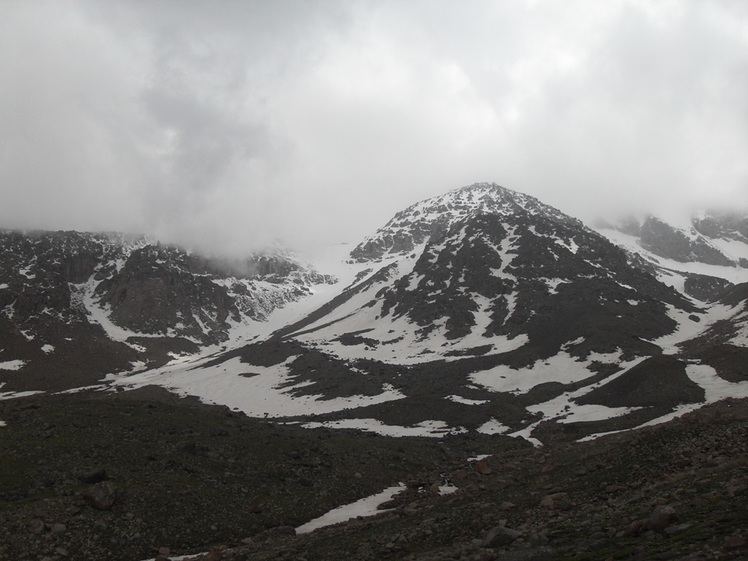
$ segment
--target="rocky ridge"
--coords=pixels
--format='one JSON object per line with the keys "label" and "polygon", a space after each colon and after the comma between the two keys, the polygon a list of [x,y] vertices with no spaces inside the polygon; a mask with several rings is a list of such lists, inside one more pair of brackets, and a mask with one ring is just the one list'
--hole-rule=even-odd
{"label": "rocky ridge", "polygon": [[0,232],[0,331],[2,342],[0,354],[0,380],[6,391],[64,389],[94,383],[108,373],[157,366],[179,355],[194,353],[207,346],[225,343],[239,327],[264,320],[271,311],[308,295],[315,284],[334,282],[333,277],[325,276],[279,252],[256,255],[244,261],[230,261],[200,256],[175,247],[165,246],[142,237],[130,237],[118,234],[90,234],[74,232],[26,232]]}
{"label": "rocky ridge", "polygon": [[720,212],[712,211],[693,216],[687,225],[673,225],[658,217],[650,216],[640,219],[631,217],[616,224],[600,223],[597,230],[641,258],[643,266],[648,267],[664,282],[701,301],[708,302],[716,299],[733,285],[748,282],[748,216],[737,212]]}

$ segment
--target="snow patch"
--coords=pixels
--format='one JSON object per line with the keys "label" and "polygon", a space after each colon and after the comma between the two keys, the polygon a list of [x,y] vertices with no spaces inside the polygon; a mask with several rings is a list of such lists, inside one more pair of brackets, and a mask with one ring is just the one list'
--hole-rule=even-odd
{"label": "snow patch", "polygon": [[15,359],[17,360],[12,360],[0,362],[0,370],[16,371],[22,368],[27,362],[27,361],[19,359]]}
{"label": "snow patch", "polygon": [[[672,412],[644,423],[634,428],[641,428],[661,424],[682,416],[687,413],[694,411],[706,405],[728,398],[748,398],[748,381],[733,383],[718,376],[713,367],[701,364],[686,365],[686,372],[689,378],[705,390],[705,402],[679,405]],[[609,432],[592,434],[579,440],[579,442],[593,440],[600,437],[625,431],[611,431]]]}
{"label": "snow patch", "polygon": [[33,395],[44,393],[43,391],[33,390],[35,391],[28,391],[12,392],[14,391],[6,392],[0,392],[0,400],[6,400],[18,398],[27,397]]}
{"label": "snow patch", "polygon": [[439,493],[439,495],[447,495],[452,494],[458,491],[459,490],[456,486],[452,485],[442,485],[438,487]]}
{"label": "snow patch", "polygon": [[[704,263],[694,262],[685,263],[654,255],[640,246],[637,238],[613,229],[604,228],[598,231],[613,243],[632,253],[639,255],[648,261],[669,270],[667,273],[658,273],[658,279],[683,293],[683,273],[698,274],[721,278],[736,284],[748,282],[748,269],[732,266],[709,265]],[[739,242],[732,242],[725,240],[709,240],[710,244],[714,246],[730,258],[736,260],[748,253],[748,246]]]}
{"label": "snow patch", "polygon": [[382,393],[372,396],[358,395],[342,398],[324,399],[320,396],[294,396],[289,393],[305,384],[287,385],[293,382],[289,370],[289,364],[299,357],[291,356],[283,363],[267,367],[256,366],[241,362],[237,356],[219,364],[208,366],[199,363],[184,361],[166,368],[131,374],[114,374],[107,377],[113,386],[122,386],[129,390],[151,384],[161,386],[182,396],[192,395],[208,403],[225,405],[234,410],[239,410],[252,417],[277,417],[322,414],[401,399],[406,396],[387,384],[382,386]]}
{"label": "snow patch", "polygon": [[466,398],[456,395],[450,395],[445,398],[454,402],[469,405],[479,405],[484,404],[490,402],[487,400],[475,400]]}
{"label": "snow patch", "polygon": [[408,427],[393,425],[387,425],[376,419],[370,418],[362,419],[344,419],[332,421],[306,423],[301,426],[307,428],[318,428],[323,427],[341,429],[354,429],[377,433],[383,436],[402,437],[424,437],[441,438],[447,435],[462,434],[468,431],[462,427],[450,427],[444,421],[436,420],[429,420],[423,421],[413,426]]}
{"label": "snow patch", "polygon": [[490,435],[497,434],[502,434],[508,431],[510,427],[507,427],[497,420],[493,418],[486,422],[476,429],[479,433]]}
{"label": "snow patch", "polygon": [[716,304],[711,306],[706,313],[698,316],[698,321],[694,321],[692,313],[676,308],[668,303],[668,316],[677,323],[675,330],[671,333],[651,341],[654,344],[661,347],[663,354],[676,354],[680,352],[679,345],[686,341],[699,335],[705,331],[717,321],[727,319],[735,314],[735,308],[726,305]]}
{"label": "snow patch", "polygon": [[549,279],[551,278],[547,278],[545,279],[541,279],[548,287],[550,294],[558,294],[557,288],[561,284],[566,284],[570,282],[570,281],[558,278]]}
{"label": "snow patch", "polygon": [[506,365],[500,365],[488,370],[473,373],[468,377],[471,381],[492,391],[519,394],[526,393],[536,386],[546,382],[558,382],[564,384],[574,383],[589,377],[594,374],[587,368],[595,361],[602,362],[608,357],[604,355],[592,355],[584,360],[575,358],[564,351],[562,351],[556,355],[547,359],[537,361],[532,367],[516,369]]}
{"label": "snow patch", "polygon": [[388,510],[378,510],[378,507],[406,489],[405,485],[401,483],[396,486],[390,487],[374,495],[364,498],[352,503],[338,507],[319,517],[296,528],[296,533],[301,534],[308,533],[320,528],[343,522],[355,518],[372,516]]}

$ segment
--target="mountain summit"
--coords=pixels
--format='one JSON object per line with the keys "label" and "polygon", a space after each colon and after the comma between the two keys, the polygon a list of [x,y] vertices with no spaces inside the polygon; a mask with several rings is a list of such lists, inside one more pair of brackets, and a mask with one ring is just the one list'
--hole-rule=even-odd
{"label": "mountain summit", "polygon": [[358,262],[379,259],[386,255],[394,255],[406,253],[432,238],[441,235],[448,226],[455,222],[479,214],[488,214],[509,217],[515,214],[542,215],[562,221],[579,222],[572,218],[530,196],[502,187],[494,183],[479,183],[453,190],[443,195],[419,202],[398,213],[382,228],[355,248],[351,253],[351,257]]}

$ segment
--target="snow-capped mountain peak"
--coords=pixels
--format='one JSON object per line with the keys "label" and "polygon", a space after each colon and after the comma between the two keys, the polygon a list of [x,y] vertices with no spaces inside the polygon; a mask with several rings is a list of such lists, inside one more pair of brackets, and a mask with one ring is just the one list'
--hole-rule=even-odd
{"label": "snow-capped mountain peak", "polygon": [[416,203],[398,213],[383,227],[365,240],[351,252],[351,257],[358,262],[380,260],[387,255],[401,255],[410,252],[415,247],[441,234],[453,224],[470,216],[482,213],[508,217],[521,213],[529,216],[542,215],[550,219],[570,223],[578,223],[578,221],[528,195],[511,190],[493,183],[478,183],[453,190],[445,194]]}

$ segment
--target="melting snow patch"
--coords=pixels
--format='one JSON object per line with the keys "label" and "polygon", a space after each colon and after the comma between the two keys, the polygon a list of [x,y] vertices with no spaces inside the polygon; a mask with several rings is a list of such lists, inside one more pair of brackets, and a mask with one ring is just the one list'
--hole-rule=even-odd
{"label": "melting snow patch", "polygon": [[322,414],[400,399],[406,397],[389,385],[383,385],[382,393],[373,396],[357,395],[344,398],[322,399],[318,396],[294,396],[289,393],[302,385],[286,386],[291,380],[288,365],[298,357],[292,356],[283,363],[268,367],[256,366],[244,363],[237,357],[209,367],[187,363],[174,365],[169,368],[128,375],[111,375],[107,378],[115,385],[125,386],[133,389],[151,384],[161,386],[184,396],[191,395],[196,396],[205,402],[224,405],[254,417],[272,417]]}
{"label": "melting snow patch", "polygon": [[66,390],[58,391],[60,392],[55,392],[55,395],[64,394],[74,394],[81,393],[85,391],[94,390],[103,390],[107,387],[103,384],[95,384],[93,385],[82,386]]}
{"label": "melting snow patch", "polygon": [[631,412],[641,409],[641,407],[619,407],[613,408],[601,405],[589,404],[591,405],[575,405],[568,414],[557,419],[557,422],[564,424],[579,422],[585,422],[605,420],[625,415]]}
{"label": "melting snow patch", "polygon": [[565,284],[570,282],[564,279],[556,278],[551,279],[545,278],[547,279],[541,279],[548,287],[550,294],[557,294],[557,287],[561,284]]}
{"label": "melting snow patch", "polygon": [[9,288],[9,285],[6,283],[1,283],[0,286],[0,290]]}
{"label": "melting snow patch", "polygon": [[518,437],[523,438],[529,442],[535,447],[541,447],[543,444],[538,439],[531,436],[532,432],[536,428],[540,421],[536,421],[538,422],[533,423],[525,428],[510,434],[508,436],[514,437]]}
{"label": "melting snow patch", "polygon": [[18,359],[16,360],[12,360],[8,361],[0,362],[0,370],[16,371],[22,368],[26,363],[26,361]]}
{"label": "melting snow patch", "polygon": [[668,304],[668,316],[678,324],[672,333],[651,341],[652,343],[661,347],[663,354],[676,354],[679,350],[679,345],[684,342],[695,337],[706,330],[710,326],[719,320],[731,317],[734,313],[734,308],[724,305],[713,305],[706,314],[702,315],[698,321],[694,321],[691,313],[674,307]]}
{"label": "melting snow patch", "polygon": [[388,510],[377,510],[380,505],[390,500],[396,495],[405,490],[405,485],[401,483],[397,486],[390,487],[377,494],[363,498],[353,503],[338,507],[315,519],[296,528],[296,534],[309,533],[316,529],[346,521],[358,517],[372,516]]}
{"label": "melting snow patch", "polygon": [[493,418],[491,419],[479,427],[477,428],[477,432],[484,434],[490,435],[495,434],[502,434],[509,430],[509,427],[505,426],[500,422]]}
{"label": "melting snow patch", "polygon": [[467,433],[466,429],[462,427],[454,428],[448,426],[445,422],[436,420],[428,420],[409,427],[385,424],[376,419],[368,418],[364,419],[345,419],[333,421],[307,423],[301,426],[308,428],[317,428],[321,427],[343,429],[354,429],[372,432],[385,436],[400,437],[413,437],[417,436],[439,438],[449,435]]}
{"label": "melting snow patch", "polygon": [[0,400],[5,400],[26,397],[37,394],[44,393],[43,391],[28,391],[14,392],[0,392]]}
{"label": "melting snow patch", "polygon": [[[705,401],[700,403],[680,405],[672,412],[644,423],[635,428],[639,428],[661,424],[682,416],[687,413],[694,411],[706,405],[729,397],[736,398],[748,398],[748,382],[740,382],[736,383],[730,382],[718,376],[716,372],[712,367],[705,365],[688,365],[685,370],[689,378],[705,390]],[[613,431],[609,432],[592,434],[579,440],[579,442],[593,440],[601,436],[618,433],[624,431]]]}
{"label": "melting snow patch", "polygon": [[531,367],[517,370],[505,365],[500,365],[488,370],[477,372],[470,375],[470,380],[490,390],[498,392],[509,392],[517,394],[526,393],[536,386],[546,382],[558,382],[564,384],[573,383],[589,377],[593,374],[587,369],[591,360],[580,361],[572,357],[567,352],[562,352],[557,355],[545,360],[538,361]]}
{"label": "melting snow patch", "polygon": [[482,460],[486,458],[491,457],[491,454],[481,454],[483,455],[478,455],[474,457],[471,457],[466,460],[469,462],[474,462]]}
{"label": "melting snow patch", "polygon": [[443,485],[439,486],[439,495],[446,495],[454,493],[458,491],[457,487],[453,485]]}
{"label": "melting snow patch", "polygon": [[490,402],[487,400],[474,400],[466,398],[456,395],[450,395],[445,398],[454,402],[469,405],[479,405],[484,404]]}
{"label": "melting snow patch", "polygon": [[46,344],[42,346],[41,349],[45,354],[49,354],[53,352],[55,349],[56,348],[52,345],[50,344]]}

